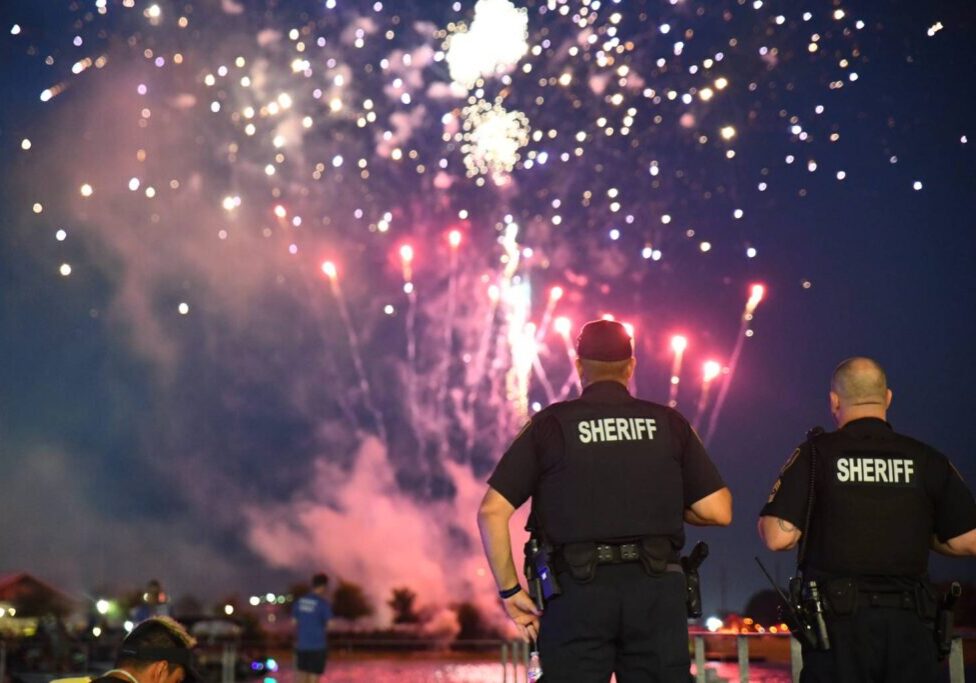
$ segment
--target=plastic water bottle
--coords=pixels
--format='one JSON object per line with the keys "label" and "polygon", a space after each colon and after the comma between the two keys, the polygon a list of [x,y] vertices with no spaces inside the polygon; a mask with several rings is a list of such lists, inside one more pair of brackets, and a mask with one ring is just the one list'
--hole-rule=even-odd
{"label": "plastic water bottle", "polygon": [[536,683],[542,678],[543,672],[539,655],[538,650],[532,650],[529,655],[529,661],[527,671],[527,681],[530,683]]}

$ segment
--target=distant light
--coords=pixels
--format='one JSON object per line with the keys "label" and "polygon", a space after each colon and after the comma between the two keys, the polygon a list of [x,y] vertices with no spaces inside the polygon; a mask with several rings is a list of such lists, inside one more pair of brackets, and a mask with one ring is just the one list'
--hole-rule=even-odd
{"label": "distant light", "polygon": [[555,319],[554,324],[554,328],[557,333],[565,337],[569,335],[571,331],[571,322],[569,318],[564,316],[562,316]]}
{"label": "distant light", "polygon": [[332,163],[333,167],[337,168],[341,166],[343,162],[343,157],[340,155],[335,155],[332,160]]}
{"label": "distant light", "polygon": [[161,17],[161,9],[158,5],[154,5],[150,6],[146,11],[147,16],[154,19]]}
{"label": "distant light", "polygon": [[20,34],[22,29],[21,28],[19,24],[15,24],[11,27],[10,34],[13,35],[18,35]]}
{"label": "distant light", "polygon": [[411,245],[405,244],[401,246],[399,251],[401,260],[408,263],[413,261],[414,256],[414,251]]}
{"label": "distant light", "polygon": [[31,149],[32,144],[29,138],[24,138],[21,143],[21,148],[26,151],[27,150]]}
{"label": "distant light", "polygon": [[97,638],[101,636],[102,633],[102,629],[98,626],[96,626],[92,628],[92,633],[95,638]]}
{"label": "distant light", "polygon": [[128,187],[130,191],[136,191],[139,189],[141,182],[138,177],[133,177],[129,180]]}
{"label": "distant light", "polygon": [[130,620],[126,620],[123,624],[124,629],[127,633],[132,631],[134,627],[134,623]]}
{"label": "distant light", "polygon": [[619,239],[620,235],[620,233],[619,229],[614,228],[609,231],[609,235],[610,239],[615,241]]}
{"label": "distant light", "polygon": [[923,186],[922,182],[918,180],[917,180],[913,182],[913,189],[916,191],[922,190]]}
{"label": "distant light", "polygon": [[561,299],[564,293],[563,287],[557,286],[553,286],[550,291],[550,300],[555,302]]}
{"label": "distant light", "polygon": [[686,350],[688,345],[688,341],[686,337],[682,335],[674,335],[671,340],[671,346],[672,350],[676,353],[682,353]]}
{"label": "distant light", "polygon": [[[324,272],[331,277],[334,277],[335,273],[335,265],[331,262],[325,262],[322,267]],[[265,597],[266,601],[270,603],[275,601],[276,597],[277,596],[273,593],[268,592]],[[331,275],[329,271],[329,270],[331,270]]]}
{"label": "distant light", "polygon": [[705,624],[707,629],[711,632],[715,632],[722,628],[723,624],[722,620],[717,617],[713,616],[707,619]]}
{"label": "distant light", "polygon": [[80,194],[84,197],[90,197],[94,191],[92,186],[87,183],[83,183],[80,188]]}
{"label": "distant light", "polygon": [[839,180],[844,180],[846,177],[846,172],[842,170],[837,172],[836,177]]}
{"label": "distant light", "polygon": [[233,614],[234,613],[234,609],[233,605],[227,603],[224,607],[224,613],[229,616]]}
{"label": "distant light", "polygon": [[66,239],[67,235],[66,231],[64,229],[60,229],[56,232],[55,237],[58,242],[63,241]]}
{"label": "distant light", "polygon": [[704,253],[706,253],[711,250],[712,246],[710,242],[706,241],[702,241],[699,246],[700,250]]}
{"label": "distant light", "polygon": [[746,251],[747,258],[755,258],[757,254],[757,252],[756,248],[752,247],[748,247]]}
{"label": "distant light", "polygon": [[736,131],[734,127],[730,125],[727,125],[720,129],[720,133],[722,138],[726,140],[730,140],[736,135]]}
{"label": "distant light", "polygon": [[721,372],[721,366],[717,361],[709,360],[703,364],[703,378],[706,383],[714,380]]}
{"label": "distant light", "polygon": [[844,10],[840,9],[836,9],[833,14],[833,18],[836,20],[840,20],[844,18],[845,14]]}
{"label": "distant light", "polygon": [[110,604],[108,600],[104,599],[99,599],[96,603],[96,610],[99,614],[103,615],[107,614],[110,608]]}
{"label": "distant light", "polygon": [[652,247],[647,246],[642,249],[641,254],[644,259],[649,259],[652,257],[653,251]]}
{"label": "distant light", "polygon": [[744,213],[742,209],[735,209],[733,212],[733,217],[736,219],[740,219],[743,217]]}
{"label": "distant light", "polygon": [[274,658],[269,657],[266,661],[266,667],[268,671],[275,672],[279,671],[279,665]]}
{"label": "distant light", "polygon": [[535,412],[541,411],[542,407],[541,403],[537,402],[532,402],[531,407],[532,411]]}
{"label": "distant light", "polygon": [[406,282],[403,286],[404,293],[409,295],[413,293],[415,288],[413,282]]}
{"label": "distant light", "polygon": [[458,248],[462,240],[462,233],[458,230],[451,230],[448,237],[450,245],[454,248]]}
{"label": "distant light", "polygon": [[[336,278],[337,274],[336,265],[330,261],[324,261],[321,267],[323,273],[331,279]],[[267,602],[273,602],[276,596],[272,593],[268,593],[266,596]]]}
{"label": "distant light", "polygon": [[259,596],[251,596],[249,599],[249,604],[252,606],[257,606],[259,605],[261,600]]}
{"label": "distant light", "polygon": [[765,289],[764,285],[760,284],[755,284],[751,286],[750,303],[755,302],[757,305],[763,298],[765,293]]}
{"label": "distant light", "polygon": [[182,315],[187,315],[189,312],[189,305],[185,302],[181,302],[178,306],[178,312]]}
{"label": "distant light", "polygon": [[66,277],[70,275],[72,271],[72,267],[67,263],[62,263],[59,269],[60,274]]}
{"label": "distant light", "polygon": [[35,202],[32,207],[32,209],[33,213],[38,214],[42,213],[43,209],[43,205],[39,202]]}
{"label": "distant light", "polygon": [[387,315],[393,315],[395,312],[395,307],[391,304],[386,304],[383,309],[384,313]]}

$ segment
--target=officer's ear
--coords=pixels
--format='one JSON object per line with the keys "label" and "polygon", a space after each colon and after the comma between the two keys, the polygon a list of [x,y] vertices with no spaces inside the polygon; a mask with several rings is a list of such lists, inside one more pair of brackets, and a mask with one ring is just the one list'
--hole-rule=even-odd
{"label": "officer's ear", "polygon": [[833,391],[829,391],[829,402],[831,414],[835,415],[839,412],[840,408],[840,398],[838,394]]}
{"label": "officer's ear", "polygon": [[629,360],[626,375],[626,379],[629,380],[633,376],[636,366],[636,357],[632,356]]}
{"label": "officer's ear", "polygon": [[887,389],[886,394],[885,408],[886,410],[890,407],[892,400],[893,395],[891,389]]}

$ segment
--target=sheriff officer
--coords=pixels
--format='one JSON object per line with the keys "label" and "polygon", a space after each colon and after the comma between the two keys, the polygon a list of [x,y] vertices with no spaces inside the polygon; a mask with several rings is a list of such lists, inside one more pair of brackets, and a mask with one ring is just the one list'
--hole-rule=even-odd
{"label": "sheriff officer", "polygon": [[[731,495],[690,424],[674,409],[632,397],[627,388],[635,367],[632,341],[623,324],[603,320],[586,323],[577,340],[577,369],[584,389],[579,399],[553,404],[534,416],[499,461],[479,510],[479,525],[485,551],[507,612],[526,639],[537,639],[546,681],[606,683],[615,672],[618,681],[688,682],[689,661],[684,578],[677,563],[684,540],[683,522],[699,525],[729,525],[732,517]],[[554,548],[553,563],[562,591],[540,614],[518,579],[510,547],[509,521],[514,511],[530,498],[538,533]]]}
{"label": "sheriff officer", "polygon": [[933,627],[937,600],[926,577],[929,549],[948,555],[976,555],[976,502],[949,459],[927,445],[895,432],[885,419],[892,397],[883,368],[871,358],[856,357],[843,361],[833,373],[829,394],[830,408],[839,430],[813,437],[796,450],[784,467],[761,514],[758,533],[771,550],[788,550],[800,545],[800,566],[805,580],[815,580],[824,599],[830,649],[825,651],[804,646],[804,664],[800,681],[877,681],[921,683],[938,680],[939,666]]}

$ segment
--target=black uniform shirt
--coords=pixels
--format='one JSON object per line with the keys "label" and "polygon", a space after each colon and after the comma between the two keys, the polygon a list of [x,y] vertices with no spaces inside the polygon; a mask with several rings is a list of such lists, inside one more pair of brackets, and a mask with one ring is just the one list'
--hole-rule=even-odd
{"label": "black uniform shirt", "polygon": [[[945,456],[923,443],[894,432],[887,422],[871,417],[848,422],[842,429],[815,438],[817,451],[814,502],[804,565],[808,568],[839,576],[923,576],[927,570],[928,553],[933,533],[941,542],[976,528],[976,502],[960,476]],[[810,472],[810,445],[805,441],[787,461],[760,515],[780,517],[803,530],[808,507]]]}
{"label": "black uniform shirt", "polygon": [[533,417],[500,460],[488,483],[518,509],[531,495],[534,510],[549,539],[556,544],[578,541],[609,541],[653,535],[669,535],[676,550],[683,544],[683,509],[725,486],[699,439],[685,419],[674,409],[632,397],[625,386],[612,380],[587,385],[579,399],[551,405]]}

